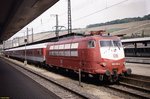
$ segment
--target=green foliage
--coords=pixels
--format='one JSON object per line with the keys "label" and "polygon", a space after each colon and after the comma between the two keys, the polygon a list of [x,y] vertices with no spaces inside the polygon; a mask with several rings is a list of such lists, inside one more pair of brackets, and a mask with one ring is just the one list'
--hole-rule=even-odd
{"label": "green foliage", "polygon": [[145,17],[139,17],[129,18],[119,19],[111,21],[104,23],[99,23],[87,25],[86,28],[98,27],[101,26],[114,24],[118,24],[131,22],[140,21],[146,20],[150,20],[150,14],[148,15],[143,16]]}

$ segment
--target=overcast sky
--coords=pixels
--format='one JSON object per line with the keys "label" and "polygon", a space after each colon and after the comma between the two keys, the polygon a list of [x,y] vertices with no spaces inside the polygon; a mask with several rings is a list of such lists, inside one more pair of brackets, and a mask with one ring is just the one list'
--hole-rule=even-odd
{"label": "overcast sky", "polygon": [[[71,0],[72,12],[72,28],[83,28],[90,24],[100,23],[110,21],[112,20],[125,18],[132,17],[136,17],[140,16],[141,17],[145,15],[150,14],[150,0]],[[53,26],[55,26],[55,16],[51,15],[54,14],[58,14],[59,18],[59,25],[63,25],[63,26],[67,27],[67,1],[69,0],[59,0],[55,5],[50,8],[37,18],[25,27],[15,35],[12,37],[22,36],[24,35],[24,31],[25,33],[27,27],[30,28],[32,28],[33,26],[34,32],[35,33],[41,32],[43,31],[54,30]]]}

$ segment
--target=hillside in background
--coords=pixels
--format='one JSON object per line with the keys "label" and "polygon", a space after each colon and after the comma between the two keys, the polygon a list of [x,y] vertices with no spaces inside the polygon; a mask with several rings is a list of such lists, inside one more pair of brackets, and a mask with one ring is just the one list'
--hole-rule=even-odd
{"label": "hillside in background", "polygon": [[150,20],[150,14],[146,15],[142,17],[138,17],[130,18],[119,19],[111,21],[104,23],[99,23],[87,25],[86,28],[89,28],[102,26],[107,25],[118,24],[132,22],[139,21]]}
{"label": "hillside in background", "polygon": [[[126,20],[126,23],[120,23],[114,24],[104,25],[88,28],[83,28],[73,29],[72,31],[75,33],[86,34],[90,34],[92,30],[93,31],[105,30],[107,32],[105,33],[110,33],[110,35],[120,36],[122,40],[123,39],[128,38],[146,37],[150,37],[150,15],[148,15],[138,19],[139,20],[140,19],[140,21],[136,21],[138,20],[137,19],[134,19],[134,21],[129,18],[127,18],[131,20],[130,21],[128,19],[128,23]],[[56,37],[56,35],[55,31],[45,31],[47,32],[42,32],[32,35],[34,36],[30,35],[28,37],[28,43],[36,42],[39,41],[51,38]],[[18,46],[23,45],[25,44],[24,39],[26,37],[22,36],[24,37],[19,37],[15,38],[12,40],[5,41],[5,46],[6,44],[5,48],[9,48]],[[59,36],[61,36],[69,33],[68,32],[67,30],[66,30],[62,30],[64,31],[59,31]],[[31,39],[33,38],[33,40]]]}

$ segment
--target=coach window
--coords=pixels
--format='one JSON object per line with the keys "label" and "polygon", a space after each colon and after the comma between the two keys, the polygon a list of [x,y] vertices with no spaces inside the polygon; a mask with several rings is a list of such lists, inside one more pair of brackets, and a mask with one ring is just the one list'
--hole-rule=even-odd
{"label": "coach window", "polygon": [[89,42],[88,40],[88,48],[94,48],[95,46],[95,41],[94,40],[90,40]]}
{"label": "coach window", "polygon": [[38,55],[42,55],[41,49],[38,50]]}

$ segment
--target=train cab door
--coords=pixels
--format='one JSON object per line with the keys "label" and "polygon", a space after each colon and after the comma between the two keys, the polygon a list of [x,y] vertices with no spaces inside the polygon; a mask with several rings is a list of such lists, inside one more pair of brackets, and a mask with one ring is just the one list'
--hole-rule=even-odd
{"label": "train cab door", "polygon": [[80,63],[79,68],[82,70],[86,69],[85,68],[85,58],[86,60],[85,51],[85,42],[81,42],[79,45],[79,47],[78,51],[80,52],[80,56],[79,57],[80,62],[79,65]]}
{"label": "train cab door", "polygon": [[82,69],[84,67],[85,63],[85,53],[83,49],[81,52],[81,65],[80,65]]}
{"label": "train cab door", "polygon": [[91,40],[84,42],[83,46],[84,45],[81,51],[81,65],[80,65],[82,69],[86,71],[92,67],[89,66],[91,66],[90,62],[92,58],[93,60],[93,50],[95,47],[95,40]]}

